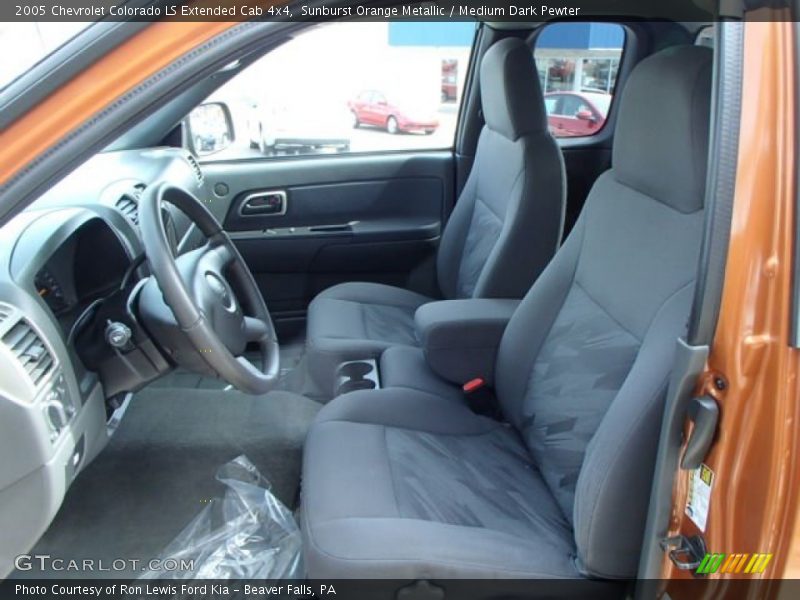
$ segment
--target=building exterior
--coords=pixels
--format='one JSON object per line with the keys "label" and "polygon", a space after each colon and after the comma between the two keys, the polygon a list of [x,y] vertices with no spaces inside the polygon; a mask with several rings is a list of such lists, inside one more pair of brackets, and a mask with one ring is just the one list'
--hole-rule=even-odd
{"label": "building exterior", "polygon": [[624,30],[620,25],[609,23],[559,23],[547,26],[537,39],[535,51],[536,63],[543,89],[546,93],[556,91],[583,91],[612,93],[624,44]]}
{"label": "building exterior", "polygon": [[[624,29],[617,24],[590,22],[567,22],[548,25],[537,38],[535,53],[538,70],[544,92],[563,91],[586,91],[612,93],[624,42]],[[411,56],[413,49],[427,51],[427,58],[433,48],[440,55],[442,62],[442,101],[456,101],[463,84],[470,48],[474,35],[475,24],[470,22],[394,22],[388,24],[388,46],[394,48],[406,48]]]}

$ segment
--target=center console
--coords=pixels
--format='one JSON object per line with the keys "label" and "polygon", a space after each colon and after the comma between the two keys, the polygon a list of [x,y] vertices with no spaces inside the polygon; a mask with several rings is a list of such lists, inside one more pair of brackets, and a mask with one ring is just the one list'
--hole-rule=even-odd
{"label": "center console", "polygon": [[376,360],[372,359],[365,359],[342,363],[337,370],[336,375],[335,391],[334,395],[337,396],[345,393],[359,390],[380,389],[380,382],[378,368]]}
{"label": "center console", "polygon": [[499,299],[465,299],[433,302],[423,305],[416,311],[415,320],[417,335],[421,342],[427,364],[438,376],[459,386],[478,376],[490,385],[493,379],[496,356],[505,328],[519,304],[519,300]]}

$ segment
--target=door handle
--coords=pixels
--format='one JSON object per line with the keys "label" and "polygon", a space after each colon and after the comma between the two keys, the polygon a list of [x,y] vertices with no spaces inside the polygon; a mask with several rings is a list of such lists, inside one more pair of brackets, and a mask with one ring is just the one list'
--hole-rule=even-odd
{"label": "door handle", "polygon": [[692,470],[699,467],[709,451],[715,436],[719,419],[719,407],[716,401],[710,396],[694,397],[688,408],[688,418],[693,421],[694,426],[687,443],[681,463],[681,468],[685,470]]}
{"label": "door handle", "polygon": [[240,205],[239,212],[241,216],[280,216],[285,214],[287,209],[287,195],[285,191],[281,190],[268,190],[252,193],[246,196]]}

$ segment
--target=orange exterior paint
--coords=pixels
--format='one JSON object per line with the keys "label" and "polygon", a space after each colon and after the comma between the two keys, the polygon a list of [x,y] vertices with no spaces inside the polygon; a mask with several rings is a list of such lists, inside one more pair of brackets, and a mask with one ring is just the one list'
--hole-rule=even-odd
{"label": "orange exterior paint", "polygon": [[[749,21],[745,26],[745,48],[740,141],[732,229],[720,318],[706,373],[699,384],[702,392],[715,395],[722,411],[717,440],[705,462],[715,473],[705,538],[709,552],[738,553],[772,552],[775,556],[761,578],[800,577],[800,393],[798,374],[800,352],[789,347],[795,216],[795,75],[793,23],[767,20],[762,12],[760,22]],[[681,471],[677,474],[670,534],[682,533],[688,536],[701,533],[684,514],[689,473]],[[731,590],[713,584],[687,588],[671,582],[666,587],[672,598],[703,597],[726,597]],[[665,554],[663,578],[690,579],[692,574],[675,569]],[[714,375],[721,375],[728,384],[721,393],[712,386]],[[724,575],[709,575],[710,579],[754,577],[742,574]],[[762,598],[777,590],[776,584],[758,590]]]}
{"label": "orange exterior paint", "polygon": [[164,21],[154,23],[106,55],[96,63],[66,84],[0,133],[0,184],[4,183],[15,173],[65,136],[138,84],[197,46],[236,24],[235,22],[175,22]]}

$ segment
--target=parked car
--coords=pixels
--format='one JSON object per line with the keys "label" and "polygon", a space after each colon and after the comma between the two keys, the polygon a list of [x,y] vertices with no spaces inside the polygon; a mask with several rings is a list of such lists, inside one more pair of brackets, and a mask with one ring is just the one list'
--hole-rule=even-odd
{"label": "parked car", "polygon": [[545,94],[545,103],[549,126],[553,134],[558,137],[572,137],[592,135],[601,129],[605,122],[612,96],[602,92],[582,91],[580,92],[554,92]]}
{"label": "parked car", "polygon": [[251,147],[259,150],[264,154],[301,154],[311,152],[347,152],[350,148],[350,140],[347,127],[347,114],[343,111],[335,115],[319,106],[300,106],[296,104],[284,103],[282,104],[256,104],[252,106],[247,124]]}
{"label": "parked car", "polygon": [[435,115],[429,114],[424,110],[396,104],[389,102],[385,94],[379,91],[367,90],[362,92],[348,102],[352,120],[352,126],[356,128],[362,125],[369,125],[385,128],[387,132],[391,134],[415,132],[423,132],[428,135],[432,134],[439,126],[439,122]]}

